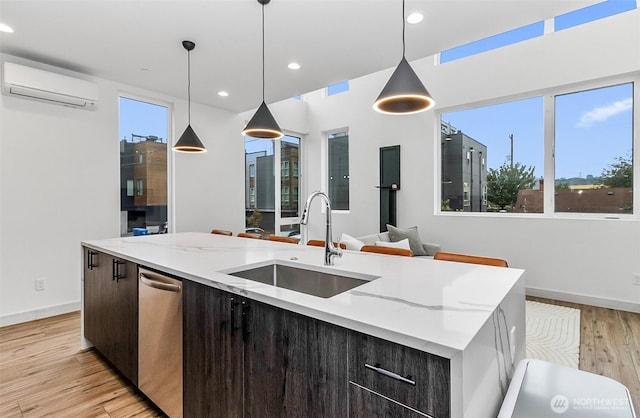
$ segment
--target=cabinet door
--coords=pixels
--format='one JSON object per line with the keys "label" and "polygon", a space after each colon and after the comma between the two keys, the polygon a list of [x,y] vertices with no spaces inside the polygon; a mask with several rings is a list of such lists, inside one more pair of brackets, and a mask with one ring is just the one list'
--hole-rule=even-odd
{"label": "cabinet door", "polygon": [[[137,264],[118,260],[106,254],[84,248],[84,335],[104,357],[127,378],[133,383],[137,385],[138,342],[137,291]],[[116,266],[114,260],[121,262],[115,271]],[[115,272],[119,276],[116,281]]]}
{"label": "cabinet door", "polygon": [[245,305],[245,417],[347,417],[347,380],[346,371],[347,331],[342,328],[287,311],[251,300],[249,305]]}
{"label": "cabinet door", "polygon": [[137,385],[138,381],[138,287],[137,264],[120,260],[112,257],[110,264],[111,274],[110,281],[112,289],[109,307],[108,323],[103,324],[111,329],[111,336],[109,354],[109,359],[116,368],[133,383]]}
{"label": "cabinet door", "polygon": [[[450,360],[438,356],[353,331],[349,331],[349,381],[382,395],[430,416],[437,418],[450,417]],[[367,416],[366,410],[362,411],[357,409],[363,406],[356,403],[351,399],[350,406],[354,416]]]}
{"label": "cabinet door", "polygon": [[193,282],[184,279],[183,284],[183,349],[184,365],[183,369],[184,417],[243,417],[243,399],[242,384],[243,346],[241,330],[241,310],[238,302],[240,298],[229,293]]}
{"label": "cabinet door", "polygon": [[110,263],[110,258],[104,254],[90,249],[84,248],[83,254],[84,258],[84,312],[84,335],[94,346],[99,351],[107,357],[108,353],[111,327],[105,326],[109,321],[110,317],[109,305],[108,301],[112,298],[111,292],[113,291],[109,275]]}
{"label": "cabinet door", "polygon": [[400,404],[354,384],[350,382],[349,387],[350,417],[355,418],[419,418],[428,417],[428,415],[424,414]]}

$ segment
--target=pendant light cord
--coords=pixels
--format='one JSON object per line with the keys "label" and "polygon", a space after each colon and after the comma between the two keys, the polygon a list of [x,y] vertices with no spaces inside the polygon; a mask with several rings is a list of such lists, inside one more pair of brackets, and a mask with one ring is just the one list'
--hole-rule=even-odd
{"label": "pendant light cord", "polygon": [[191,88],[190,77],[190,51],[188,51],[188,124],[190,127],[190,108],[191,96],[190,92]]}
{"label": "pendant light cord", "polygon": [[264,20],[265,22],[264,15],[264,2],[262,5],[262,95],[263,103],[265,100],[265,27]]}
{"label": "pendant light cord", "polygon": [[405,0],[403,0],[402,3],[402,23],[403,21],[402,28],[402,56],[404,59],[405,55]]}

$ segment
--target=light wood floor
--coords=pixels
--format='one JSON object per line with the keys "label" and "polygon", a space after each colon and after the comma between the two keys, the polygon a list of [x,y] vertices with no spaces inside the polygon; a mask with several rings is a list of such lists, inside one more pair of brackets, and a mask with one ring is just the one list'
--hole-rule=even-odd
{"label": "light wood floor", "polygon": [[[0,328],[0,417],[156,417],[162,415],[153,406],[92,350],[80,351],[80,314],[76,312],[46,319]],[[640,314],[631,313],[537,298],[528,299],[581,309],[580,369],[611,377],[627,386],[632,395],[635,409],[640,411]]]}
{"label": "light wood floor", "polygon": [[630,392],[636,413],[640,412],[640,314],[571,303],[531,297],[526,299],[547,303],[581,309],[580,323],[581,327],[579,369],[609,377],[620,382],[626,386]]}
{"label": "light wood floor", "polygon": [[161,415],[93,350],[80,350],[80,313],[76,312],[41,320],[0,328],[0,417],[156,417]]}

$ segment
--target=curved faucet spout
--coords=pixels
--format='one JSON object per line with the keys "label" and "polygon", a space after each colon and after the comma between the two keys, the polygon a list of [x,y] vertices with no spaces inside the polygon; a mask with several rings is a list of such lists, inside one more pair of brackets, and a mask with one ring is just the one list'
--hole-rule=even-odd
{"label": "curved faucet spout", "polygon": [[342,251],[333,244],[331,220],[331,205],[329,197],[324,193],[320,191],[314,191],[309,196],[306,201],[303,211],[300,223],[303,225],[308,225],[309,212],[310,206],[315,197],[321,197],[326,205],[326,223],[325,246],[325,256],[324,265],[333,265],[333,257],[335,256],[342,257]]}

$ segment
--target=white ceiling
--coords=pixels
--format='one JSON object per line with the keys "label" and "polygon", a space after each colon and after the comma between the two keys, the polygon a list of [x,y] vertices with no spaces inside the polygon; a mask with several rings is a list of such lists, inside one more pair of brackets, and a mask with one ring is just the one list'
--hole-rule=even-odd
{"label": "white ceiling", "polygon": [[[192,82],[192,100],[237,112],[256,108],[261,100],[261,5],[254,0],[0,0],[0,22],[13,26],[15,33],[0,33],[1,52],[175,96],[187,98],[187,54],[180,42],[187,39],[197,43],[191,54]],[[401,58],[402,20],[402,2],[398,0],[273,0],[265,7],[266,55],[266,101],[270,103],[324,87],[331,84],[395,66]],[[425,16],[423,23],[406,27],[406,56],[409,61],[432,55],[440,51],[596,3],[603,0],[406,0],[406,12],[421,11]],[[303,68],[297,71],[288,70],[287,63],[297,61]],[[216,94],[225,89],[230,95],[224,99]]]}

